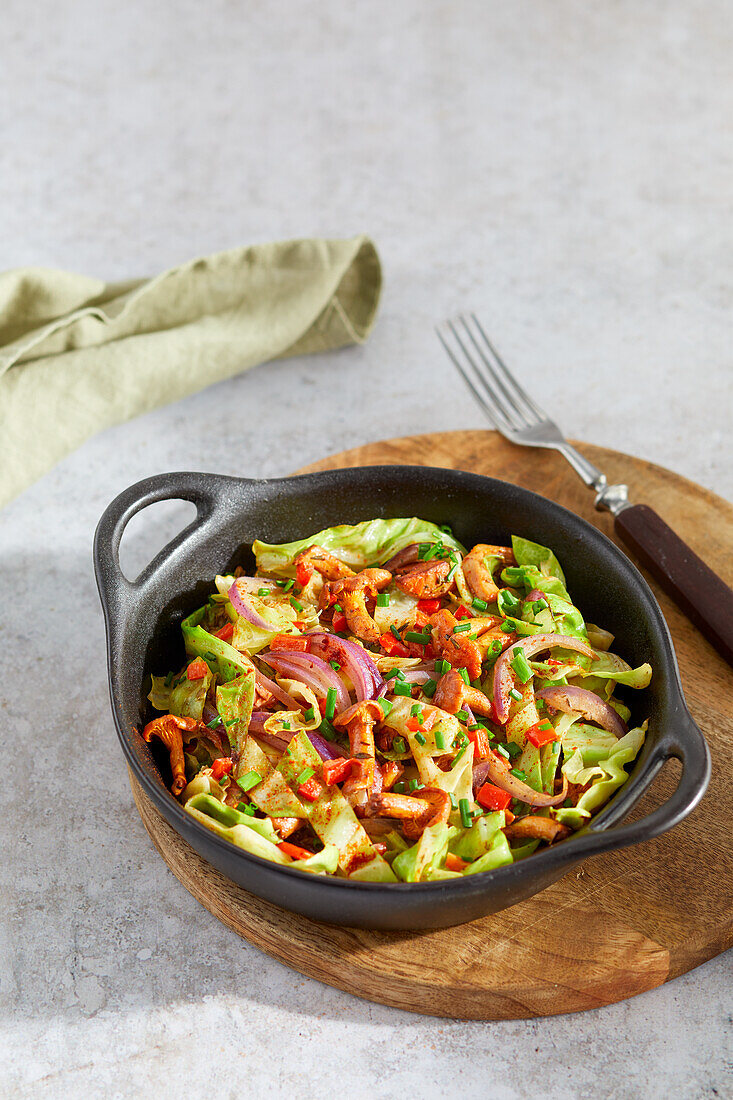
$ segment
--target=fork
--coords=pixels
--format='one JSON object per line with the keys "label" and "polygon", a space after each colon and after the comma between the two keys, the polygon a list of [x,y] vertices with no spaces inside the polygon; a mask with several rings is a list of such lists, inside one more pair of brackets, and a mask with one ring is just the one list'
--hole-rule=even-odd
{"label": "fork", "polygon": [[616,532],[667,593],[729,664],[733,665],[733,592],[666,523],[650,506],[630,503],[626,484],[608,484],[607,477],[568,442],[555,421],[547,415],[510,372],[474,314],[462,315],[437,327],[436,332],[448,355],[489,420],[504,437],[518,445],[554,449],[562,454],[587,486],[596,492],[595,507],[612,512]]}

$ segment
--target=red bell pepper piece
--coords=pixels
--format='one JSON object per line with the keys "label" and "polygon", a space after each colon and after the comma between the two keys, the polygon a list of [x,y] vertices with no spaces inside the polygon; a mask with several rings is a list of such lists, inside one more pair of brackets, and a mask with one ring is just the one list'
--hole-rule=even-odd
{"label": "red bell pepper piece", "polygon": [[290,650],[304,652],[308,650],[308,638],[287,634],[277,634],[272,640],[270,644],[270,649],[274,651],[281,650]]}
{"label": "red bell pepper piece", "polygon": [[526,737],[536,748],[557,741],[559,738],[554,728],[548,720],[544,719],[531,727],[526,732]]}
{"label": "red bell pepper piece", "polygon": [[440,608],[441,601],[440,598],[434,598],[428,599],[419,600],[417,606],[419,611],[428,616],[436,613]]}
{"label": "red bell pepper piece", "polygon": [[454,617],[458,620],[468,619],[474,617],[472,612],[463,605],[461,603],[454,613]]}
{"label": "red bell pepper piece", "polygon": [[505,810],[508,806],[512,799],[511,794],[490,783],[484,783],[477,793],[476,799],[481,806],[488,810]]}
{"label": "red bell pepper piece", "polygon": [[423,719],[416,716],[412,716],[406,720],[406,725],[409,730],[413,732],[425,732],[425,728],[423,724]]}
{"label": "red bell pepper piece", "polygon": [[332,785],[341,782],[349,777],[355,766],[359,767],[359,762],[353,759],[339,758],[323,761],[323,774],[324,782],[328,785]]}
{"label": "red bell pepper piece", "polygon": [[468,862],[455,855],[452,853],[447,853],[445,860],[445,868],[450,871],[459,872],[464,870],[469,864]]}
{"label": "red bell pepper piece", "polygon": [[189,681],[202,680],[209,670],[209,667],[205,660],[197,656],[189,665],[186,672],[186,675]]}
{"label": "red bell pepper piece", "polygon": [[234,624],[231,622],[227,622],[220,630],[215,633],[215,636],[220,639],[227,641],[232,637],[234,630]]}
{"label": "red bell pepper piece", "polygon": [[297,787],[298,794],[310,802],[315,802],[321,791],[321,785],[313,776]]}
{"label": "red bell pepper piece", "polygon": [[485,759],[490,755],[491,747],[486,731],[480,728],[476,729],[467,729],[467,735],[469,739],[473,744],[475,751],[475,756]]}
{"label": "red bell pepper piece", "polygon": [[301,860],[311,858],[314,853],[297,845],[285,841],[278,843],[277,847],[285,854],[295,860]]}
{"label": "red bell pepper piece", "polygon": [[223,776],[230,773],[233,765],[232,759],[224,757],[215,759],[212,764],[212,775],[214,779],[218,781],[222,779]]}
{"label": "red bell pepper piece", "polygon": [[403,642],[398,640],[390,631],[381,635],[379,641],[380,646],[384,651],[387,656],[392,656],[407,657],[410,655],[407,647]]}
{"label": "red bell pepper piece", "polygon": [[305,587],[313,575],[314,567],[303,562],[298,562],[296,569],[296,575],[298,583],[301,587]]}
{"label": "red bell pepper piece", "polygon": [[322,717],[325,716],[325,711],[327,703],[326,698],[320,698],[317,700],[320,713]]}
{"label": "red bell pepper piece", "polygon": [[348,627],[347,619],[343,612],[334,612],[332,620],[332,625],[334,632],[338,633],[345,632]]}

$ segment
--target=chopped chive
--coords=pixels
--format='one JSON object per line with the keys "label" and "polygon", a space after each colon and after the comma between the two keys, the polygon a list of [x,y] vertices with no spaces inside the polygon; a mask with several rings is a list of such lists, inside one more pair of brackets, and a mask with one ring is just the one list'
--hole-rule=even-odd
{"label": "chopped chive", "polygon": [[165,676],[164,685],[166,688],[171,686],[172,681],[174,676],[174,672],[172,671]]}
{"label": "chopped chive", "polygon": [[204,655],[204,660],[216,662],[218,660],[218,656],[211,651],[207,651]]}
{"label": "chopped chive", "polygon": [[388,593],[380,593],[377,597],[376,603],[378,607],[388,607],[390,603],[390,598]]}
{"label": "chopped chive", "polygon": [[516,647],[511,651],[514,655],[510,662],[512,668],[519,679],[523,684],[528,682],[533,677],[533,672],[521,647]]}
{"label": "chopped chive", "polygon": [[411,697],[411,688],[410,684],[404,681],[396,681],[394,684],[392,689],[394,694],[405,697]]}
{"label": "chopped chive", "polygon": [[259,597],[265,596],[269,594],[271,590],[268,588],[264,588],[264,587],[259,589],[257,593]]}
{"label": "chopped chive", "polygon": [[251,804],[241,801],[237,804],[236,808],[239,812],[247,815],[248,816],[254,816],[255,812],[255,808]]}
{"label": "chopped chive", "polygon": [[469,801],[466,797],[459,799],[459,810],[461,818],[461,822],[464,828],[470,828],[472,823],[472,818]]}
{"label": "chopped chive", "polygon": [[315,774],[314,769],[310,767],[306,767],[298,776],[296,782],[299,786],[303,784]]}
{"label": "chopped chive", "polygon": [[443,731],[439,728],[434,731],[434,736],[436,747],[441,750],[445,750],[445,736]]}
{"label": "chopped chive", "polygon": [[411,642],[423,645],[430,643],[431,635],[429,632],[425,633],[421,633],[413,631],[407,631],[405,634],[405,641]]}
{"label": "chopped chive", "polygon": [[419,704],[415,703],[411,708],[410,713],[411,717],[415,717],[421,714],[421,709]]}
{"label": "chopped chive", "polygon": [[469,720],[469,715],[467,711],[462,709],[457,712],[456,716],[461,722],[465,722]]}
{"label": "chopped chive", "polygon": [[321,722],[318,728],[320,732],[324,734],[330,738],[335,732],[334,728],[331,723],[328,719],[324,717]]}
{"label": "chopped chive", "polygon": [[400,669],[396,669],[396,678],[401,681],[405,681],[405,676],[404,672]]}
{"label": "chopped chive", "polygon": [[456,799],[454,794],[451,792],[449,795],[451,806],[453,810],[458,810],[458,803]]}
{"label": "chopped chive", "polygon": [[334,719],[337,694],[336,689],[330,687],[327,692],[324,716],[330,721]]}
{"label": "chopped chive", "polygon": [[535,612],[541,611],[548,607],[548,602],[544,599],[540,599],[533,602],[533,608]]}
{"label": "chopped chive", "polygon": [[484,611],[488,608],[488,603],[482,599],[478,598],[474,598],[472,601],[472,607],[475,609]]}
{"label": "chopped chive", "polygon": [[511,758],[509,752],[505,746],[501,744],[496,745],[496,750],[507,759]]}
{"label": "chopped chive", "polygon": [[398,753],[402,753],[406,752],[407,748],[405,740],[400,736],[393,738],[392,747],[393,751]]}
{"label": "chopped chive", "polygon": [[505,620],[501,625],[501,630],[505,633],[513,633],[515,628],[513,623]]}
{"label": "chopped chive", "polygon": [[443,524],[445,525],[440,525],[439,530],[442,532],[447,534],[452,537],[453,534],[451,526],[447,524]]}
{"label": "chopped chive", "polygon": [[419,785],[419,780],[412,777],[408,782],[407,786],[409,791],[413,791],[417,789]]}
{"label": "chopped chive", "polygon": [[283,584],[283,590],[286,592],[290,590],[294,585],[294,580],[290,579]]}
{"label": "chopped chive", "polygon": [[521,701],[523,697],[521,693],[517,689],[512,688],[509,693],[511,698],[516,701]]}
{"label": "chopped chive", "polygon": [[435,666],[436,674],[440,677],[444,675],[448,672],[451,667],[450,663],[443,659],[437,660]]}
{"label": "chopped chive", "polygon": [[552,750],[551,750],[553,755],[558,755],[560,751],[560,743],[556,741],[552,743]]}
{"label": "chopped chive", "polygon": [[405,783],[403,782],[396,782],[392,788],[395,793],[404,793],[406,788]]}
{"label": "chopped chive", "polygon": [[465,753],[467,745],[468,744],[464,744],[459,750],[457,754],[453,758],[451,762],[451,769],[458,763]]}
{"label": "chopped chive", "polygon": [[398,630],[394,624],[390,625],[390,630],[393,635],[398,641],[402,642],[402,638]]}
{"label": "chopped chive", "polygon": [[414,736],[415,736],[415,740],[419,745],[424,746],[426,743],[426,738],[421,732],[417,732]]}
{"label": "chopped chive", "polygon": [[512,768],[509,773],[521,781],[526,781],[527,777],[526,773],[522,770],[517,768]]}
{"label": "chopped chive", "polygon": [[423,685],[422,690],[423,694],[429,698],[433,697],[437,689],[437,685],[434,679],[430,679]]}
{"label": "chopped chive", "polygon": [[330,660],[329,663],[330,667],[336,671],[340,670],[341,666],[338,661],[334,660]]}
{"label": "chopped chive", "polygon": [[431,544],[427,543],[423,543],[418,545],[418,558],[421,560],[425,560],[425,555],[429,552],[431,548]]}
{"label": "chopped chive", "polygon": [[291,606],[296,610],[300,612],[304,610],[303,606],[293,595],[289,599]]}
{"label": "chopped chive", "polygon": [[512,760],[521,754],[522,750],[520,746],[516,742],[512,741],[508,741],[506,745],[507,752]]}
{"label": "chopped chive", "polygon": [[225,726],[228,728],[230,727],[239,721],[239,718],[235,716],[235,717],[224,722]]}
{"label": "chopped chive", "polygon": [[217,714],[213,719],[206,724],[209,729],[214,729],[221,724],[222,724],[222,720],[221,716]]}
{"label": "chopped chive", "polygon": [[465,747],[468,743],[468,739],[465,734],[461,733],[455,742],[457,745]]}
{"label": "chopped chive", "polygon": [[385,717],[388,716],[391,711],[393,706],[392,702],[381,696],[378,701],[381,708]]}
{"label": "chopped chive", "polygon": [[304,713],[304,717],[309,723],[315,719],[315,710],[313,706],[310,706]]}
{"label": "chopped chive", "polygon": [[282,724],[281,729],[289,731],[291,728],[291,723],[288,721],[283,721]]}
{"label": "chopped chive", "polygon": [[453,629],[452,633],[456,634],[470,630],[471,630],[471,622],[459,622]]}
{"label": "chopped chive", "polygon": [[237,784],[241,790],[247,792],[262,782],[262,776],[257,771],[251,770],[236,780]]}
{"label": "chopped chive", "polygon": [[470,685],[470,680],[468,672],[464,666],[458,669],[459,674],[463,680],[466,685]]}
{"label": "chopped chive", "polygon": [[453,578],[458,568],[458,563],[457,561],[453,564],[447,576],[446,580],[450,582]]}
{"label": "chopped chive", "polygon": [[342,612],[342,606],[338,603],[336,603],[332,609],[336,612]]}

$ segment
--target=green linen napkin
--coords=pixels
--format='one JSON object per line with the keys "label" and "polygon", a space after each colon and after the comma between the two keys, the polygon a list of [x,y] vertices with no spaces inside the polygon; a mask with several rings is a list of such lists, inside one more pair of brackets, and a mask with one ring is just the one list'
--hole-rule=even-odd
{"label": "green linen napkin", "polygon": [[374,320],[382,281],[377,251],[369,239],[362,236],[347,240],[295,240],[234,249],[180,265],[152,278],[113,284],[65,272],[39,268],[16,269],[0,277],[0,507],[48,470],[53,464],[95,432],[193,392],[269,359],[335,348],[367,339]]}

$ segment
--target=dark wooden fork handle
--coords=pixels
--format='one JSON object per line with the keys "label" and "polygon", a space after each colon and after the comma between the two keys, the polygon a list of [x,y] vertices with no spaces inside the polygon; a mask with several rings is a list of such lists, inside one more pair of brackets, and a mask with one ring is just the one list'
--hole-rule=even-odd
{"label": "dark wooden fork handle", "polygon": [[729,664],[733,665],[733,592],[660,517],[651,507],[641,504],[626,507],[615,516],[615,528],[618,534],[633,551],[643,565]]}

